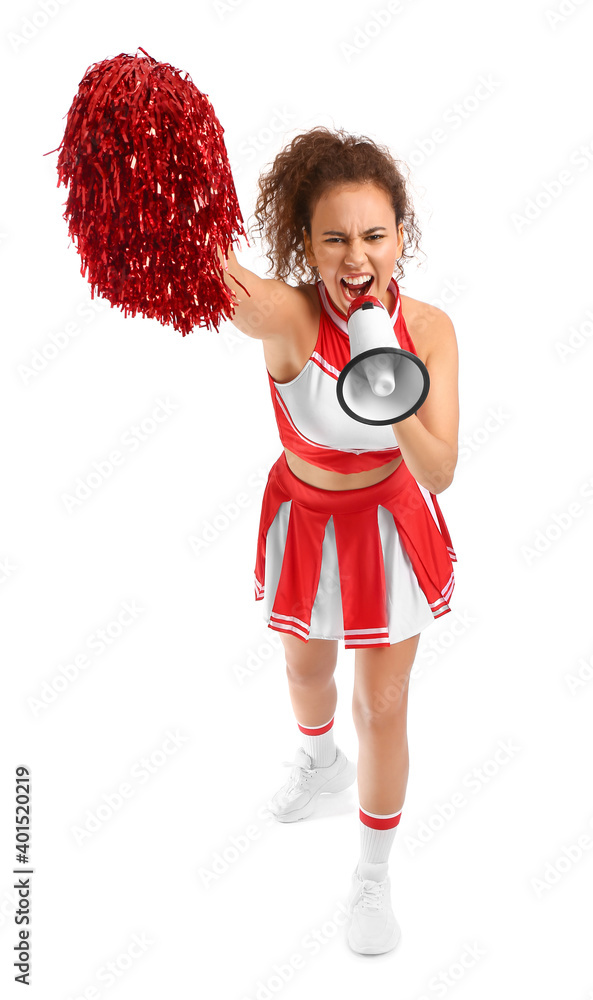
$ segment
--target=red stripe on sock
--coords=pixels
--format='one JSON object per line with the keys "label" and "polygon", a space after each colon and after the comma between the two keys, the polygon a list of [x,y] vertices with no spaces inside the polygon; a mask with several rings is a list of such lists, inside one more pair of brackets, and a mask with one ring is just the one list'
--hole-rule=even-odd
{"label": "red stripe on sock", "polygon": [[317,735],[322,735],[327,732],[332,728],[334,721],[333,717],[332,719],[327,725],[316,728],[308,728],[303,726],[298,723],[297,724],[300,731],[305,734],[314,736]]}
{"label": "red stripe on sock", "polygon": [[388,817],[377,817],[371,816],[361,808],[359,808],[359,813],[360,819],[365,825],[374,829],[383,830],[395,828],[399,823],[401,818],[401,810],[397,815]]}

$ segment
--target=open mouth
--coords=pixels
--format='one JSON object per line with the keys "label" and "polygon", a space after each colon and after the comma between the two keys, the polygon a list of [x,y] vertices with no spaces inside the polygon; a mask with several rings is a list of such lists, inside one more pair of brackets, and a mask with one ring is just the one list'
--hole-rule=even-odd
{"label": "open mouth", "polygon": [[349,283],[343,278],[340,279],[341,286],[344,290],[344,294],[348,300],[353,301],[359,296],[368,294],[375,278],[371,277],[366,282],[357,284]]}

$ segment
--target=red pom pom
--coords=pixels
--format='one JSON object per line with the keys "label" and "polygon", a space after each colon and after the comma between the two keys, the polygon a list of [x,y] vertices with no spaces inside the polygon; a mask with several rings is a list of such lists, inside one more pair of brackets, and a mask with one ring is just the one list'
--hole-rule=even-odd
{"label": "red pom pom", "polygon": [[63,218],[68,219],[70,236],[78,241],[83,276],[87,270],[92,289],[131,316],[139,312],[181,331],[184,336],[196,326],[212,326],[217,330],[223,317],[232,317],[233,294],[225,284],[217,247],[225,252],[245,232],[220,123],[207,96],[198,91],[190,77],[166,63],[157,62],[140,48],[147,58],[125,54],[89,66],[70,109],[58,161],[58,183],[71,184]]}

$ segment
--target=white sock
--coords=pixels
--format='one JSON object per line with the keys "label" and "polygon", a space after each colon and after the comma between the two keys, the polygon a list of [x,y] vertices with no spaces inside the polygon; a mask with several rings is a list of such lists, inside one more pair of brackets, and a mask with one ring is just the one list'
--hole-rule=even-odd
{"label": "white sock", "polygon": [[390,852],[401,816],[402,810],[391,814],[374,814],[360,808],[359,812],[360,824],[360,857],[358,869],[364,875],[361,871],[361,866],[370,864],[375,865],[381,863],[387,865]]}
{"label": "white sock", "polygon": [[327,767],[334,763],[337,754],[334,738],[334,732],[333,727],[334,717],[327,723],[317,727],[305,726],[297,722],[301,737],[301,743],[306,753],[311,756],[313,767]]}

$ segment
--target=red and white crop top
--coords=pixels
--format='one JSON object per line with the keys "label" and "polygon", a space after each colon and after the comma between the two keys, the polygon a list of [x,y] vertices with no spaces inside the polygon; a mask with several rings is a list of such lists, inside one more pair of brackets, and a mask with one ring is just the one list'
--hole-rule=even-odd
{"label": "red and white crop top", "polygon": [[[337,311],[328,294],[323,282],[320,278],[316,284],[321,306],[318,338],[313,352],[300,373],[290,382],[277,384],[267,372],[281,443],[302,460],[327,470],[347,474],[364,471],[386,464],[401,455],[392,425],[374,426],[356,421],[341,408],[337,398],[336,385],[340,373],[350,359],[350,345],[345,317]],[[418,355],[406,326],[401,307],[401,299],[397,283],[393,277],[388,286],[395,298],[394,309],[390,311],[396,336],[401,348]]]}

